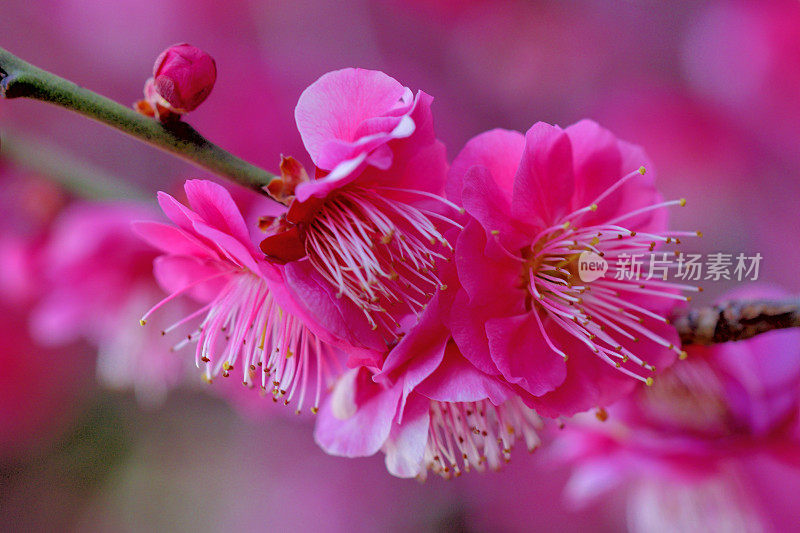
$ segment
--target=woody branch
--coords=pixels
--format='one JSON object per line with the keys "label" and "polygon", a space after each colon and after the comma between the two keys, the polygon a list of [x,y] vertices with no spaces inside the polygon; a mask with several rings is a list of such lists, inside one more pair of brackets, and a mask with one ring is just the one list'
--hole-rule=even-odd
{"label": "woody branch", "polygon": [[763,300],[728,301],[716,305],[687,310],[674,317],[672,322],[678,330],[683,345],[707,345],[733,341],[744,340],[769,331],[800,326],[800,298],[785,301]]}

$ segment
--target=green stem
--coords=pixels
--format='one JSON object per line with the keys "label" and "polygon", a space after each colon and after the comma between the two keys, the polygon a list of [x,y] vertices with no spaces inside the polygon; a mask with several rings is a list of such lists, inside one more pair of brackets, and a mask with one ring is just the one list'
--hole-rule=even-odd
{"label": "green stem", "polygon": [[10,134],[4,133],[1,146],[3,158],[8,160],[18,167],[25,169],[60,185],[77,196],[93,200],[105,200],[126,199],[143,201],[152,199],[152,195],[147,195],[142,191],[126,182],[101,170],[50,144],[26,138],[15,133]]}
{"label": "green stem", "polygon": [[155,120],[144,116],[131,109],[26,62],[0,47],[0,97],[8,99],[19,98],[30,98],[58,105],[115,128],[146,143],[178,156],[195,165],[262,193],[263,188],[276,176],[239,158],[207,140],[189,125],[179,121],[168,124],[162,124]]}

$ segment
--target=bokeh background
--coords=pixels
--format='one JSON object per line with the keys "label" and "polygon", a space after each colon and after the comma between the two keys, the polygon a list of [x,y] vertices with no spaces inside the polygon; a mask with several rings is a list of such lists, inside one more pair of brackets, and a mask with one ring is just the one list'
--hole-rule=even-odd
{"label": "bokeh background", "polygon": [[[187,118],[201,133],[243,158],[275,170],[281,154],[301,156],[304,152],[292,116],[299,93],[324,72],[348,66],[382,69],[409,87],[433,94],[437,131],[452,158],[468,138],[496,126],[524,131],[538,119],[565,126],[584,117],[593,118],[625,139],[644,145],[653,160],[664,195],[689,200],[686,208],[674,211],[675,228],[703,231],[703,239],[686,244],[685,251],[762,254],[760,279],[798,293],[800,160],[800,1],[713,0],[673,2],[647,1],[399,0],[325,1],[189,0],[3,1],[0,5],[0,46],[37,65],[128,105],[138,99],[155,57],[170,44],[188,41],[215,56],[219,79],[207,102]],[[94,175],[108,184],[102,193],[149,202],[157,189],[174,190],[182,179],[206,175],[169,156],[63,110],[26,100],[0,102],[0,240],[3,252],[0,303],[0,530],[25,529],[99,531],[193,530],[378,531],[616,531],[627,527],[623,502],[613,496],[580,510],[567,503],[562,494],[569,472],[541,450],[530,456],[520,451],[502,472],[420,483],[389,477],[380,457],[352,461],[328,457],[313,444],[309,420],[277,414],[268,400],[241,408],[192,378],[170,391],[163,402],[144,402],[128,388],[112,389],[96,380],[95,348],[81,340],[46,347],[47,323],[31,334],[30,317],[41,295],[15,254],[19,244],[46,240],[72,196],[53,181]],[[709,302],[737,283],[708,283],[698,302]]]}

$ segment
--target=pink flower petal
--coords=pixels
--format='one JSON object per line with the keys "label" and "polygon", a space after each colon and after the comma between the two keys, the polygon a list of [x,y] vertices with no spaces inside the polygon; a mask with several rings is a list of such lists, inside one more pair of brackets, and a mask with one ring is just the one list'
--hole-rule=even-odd
{"label": "pink flower petal", "polygon": [[186,180],[185,189],[190,206],[208,225],[232,236],[252,249],[249,232],[239,209],[233,200],[230,194],[224,187],[207,180]]}
{"label": "pink flower petal", "polygon": [[463,357],[454,343],[450,343],[447,348],[444,359],[439,367],[428,378],[415,388],[415,392],[433,400],[447,402],[475,402],[488,399],[495,405],[499,405],[509,398],[511,391],[498,378],[487,375],[476,368]]}
{"label": "pink flower petal", "polygon": [[196,238],[187,232],[173,226],[156,222],[146,221],[136,221],[131,224],[133,231],[150,245],[168,254],[183,255],[195,255],[199,256],[208,255],[214,253]]}
{"label": "pink flower petal", "polygon": [[526,145],[520,165],[514,181],[513,198],[511,205],[511,214],[518,220],[540,227],[547,227],[571,211],[571,201],[573,192],[574,180],[572,165],[572,151],[569,137],[561,128],[540,122],[533,125],[525,135]]}
{"label": "pink flower petal", "polygon": [[424,466],[423,461],[430,428],[430,400],[414,393],[409,399],[404,410],[402,423],[393,423],[390,434],[383,447],[386,467],[391,474],[399,477],[408,478],[417,476]]}
{"label": "pink flower petal", "polygon": [[[377,452],[384,444],[390,433],[397,411],[401,390],[400,384],[388,389],[373,382],[364,367],[351,370],[337,382],[336,387],[319,412],[314,433],[315,440],[320,447],[331,455],[350,457],[370,456]],[[351,398],[351,408],[338,407],[334,413],[334,400],[342,398]],[[347,417],[340,419],[336,414]]]}
{"label": "pink flower petal", "polygon": [[527,314],[489,320],[486,324],[486,329],[491,355],[501,373],[511,383],[517,384],[535,396],[540,396],[555,389],[564,382],[567,372],[567,368],[562,357],[549,349],[533,314],[535,310]]}
{"label": "pink flower petal", "polygon": [[448,199],[460,204],[464,177],[471,167],[478,165],[488,168],[496,184],[510,202],[513,185],[513,180],[518,168],[523,152],[525,144],[525,137],[517,131],[495,129],[480,134],[470,139],[454,160],[448,174],[447,193]]}
{"label": "pink flower petal", "polygon": [[312,159],[318,167],[329,169],[334,167],[338,159],[330,167],[325,164],[332,154],[326,154],[327,142],[338,140],[350,142],[358,140],[358,128],[365,120],[385,114],[396,105],[405,92],[405,88],[398,82],[382,72],[369,70],[348,68],[328,73],[319,78],[301,94],[295,112],[295,118],[304,144]]}

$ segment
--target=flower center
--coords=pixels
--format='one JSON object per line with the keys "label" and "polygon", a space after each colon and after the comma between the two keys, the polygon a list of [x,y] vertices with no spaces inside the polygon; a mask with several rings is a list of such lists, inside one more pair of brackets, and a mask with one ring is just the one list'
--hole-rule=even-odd
{"label": "flower center", "polygon": [[[447,260],[453,249],[432,220],[438,220],[460,227],[450,219],[432,210],[413,206],[367,189],[351,188],[326,201],[305,231],[305,248],[311,264],[338,290],[338,297],[344,296],[355,302],[363,311],[374,330],[380,324],[392,331],[398,326],[395,317],[410,311],[418,314],[425,306],[437,288],[445,288],[436,273],[438,260]],[[450,205],[445,199],[419,191],[402,191],[395,189],[383,190],[428,196],[433,200]]]}
{"label": "flower center", "polygon": [[475,402],[456,403],[432,401],[430,411],[430,426],[424,461],[432,472],[446,478],[461,475],[462,471],[469,472],[472,468],[483,472],[487,467],[498,469],[509,460],[516,438],[523,438],[529,451],[533,451],[541,444],[537,432],[543,426],[540,417],[516,397],[497,407],[487,400]]}
{"label": "flower center", "polygon": [[[635,303],[649,297],[687,301],[692,298],[682,295],[681,291],[701,291],[701,288],[666,281],[667,274],[677,268],[676,253],[661,253],[658,262],[659,273],[653,277],[653,261],[659,254],[648,255],[660,244],[680,243],[679,237],[701,235],[697,232],[676,232],[646,233],[631,230],[620,224],[634,217],[671,206],[684,206],[684,199],[655,204],[635,210],[605,222],[581,225],[581,220],[586,214],[597,212],[604,199],[631,178],[644,174],[644,166],[622,178],[603,193],[591,204],[567,215],[532,238],[532,244],[517,255],[507,251],[508,255],[521,263],[520,288],[526,292],[526,308],[532,311],[547,345],[566,360],[568,356],[551,337],[544,322],[545,317],[583,344],[604,361],[626,374],[650,385],[653,379],[623,365],[631,361],[649,373],[656,369],[624,345],[645,338],[672,351],[684,358],[685,352],[653,331],[646,323],[653,321],[667,324],[669,319]],[[585,253],[591,254],[603,272],[589,281],[582,281],[581,256]],[[499,244],[499,232],[492,232]]]}

